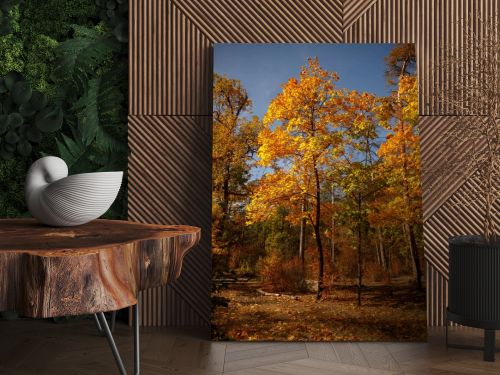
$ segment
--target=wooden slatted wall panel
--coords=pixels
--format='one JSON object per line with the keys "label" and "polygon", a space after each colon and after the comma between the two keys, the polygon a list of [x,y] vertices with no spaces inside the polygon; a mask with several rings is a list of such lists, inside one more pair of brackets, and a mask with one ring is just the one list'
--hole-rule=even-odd
{"label": "wooden slatted wall panel", "polygon": [[[419,0],[419,7],[417,49],[419,85],[419,98],[422,160],[424,217],[424,237],[426,261],[431,274],[427,274],[428,312],[428,324],[432,326],[444,325],[445,319],[445,312],[447,304],[448,254],[447,240],[450,236],[471,233],[481,233],[482,214],[483,210],[480,204],[474,203],[466,207],[457,205],[457,201],[468,193],[474,184],[473,176],[467,180],[450,175],[440,182],[441,189],[433,189],[432,193],[428,189],[434,176],[426,172],[444,162],[444,154],[439,145],[453,121],[453,112],[438,100],[437,95],[441,90],[446,89],[463,79],[463,74],[473,67],[469,65],[459,66],[452,72],[444,72],[440,60],[445,50],[459,51],[467,57],[464,28],[470,26],[478,32],[478,25],[469,25],[468,19],[479,16],[487,18],[497,15],[500,8],[500,0],[443,0],[438,2],[431,0]],[[446,82],[446,86],[440,87],[439,82]],[[462,153],[468,153],[465,146]]]}
{"label": "wooden slatted wall panel", "polygon": [[349,43],[415,43],[417,38],[418,6],[418,0],[380,0],[376,1],[370,0],[345,0],[344,19],[344,42]]}
{"label": "wooden slatted wall panel", "polygon": [[426,274],[427,296],[427,317],[428,325],[441,326],[445,324],[445,314],[448,298],[448,290],[447,279],[437,270],[433,266],[428,260],[426,263]]}
{"label": "wooden slatted wall panel", "polygon": [[342,0],[310,0],[306,1],[286,0],[172,0],[176,6],[214,42],[221,43],[333,43],[342,41]]}
{"label": "wooden slatted wall panel", "polygon": [[[480,222],[480,207],[472,206],[461,212],[452,202],[461,194],[465,194],[473,181],[448,180],[447,189],[439,194],[429,194],[426,189],[431,177],[425,169],[442,161],[435,147],[450,122],[446,117],[454,114],[437,102],[434,94],[441,89],[437,84],[444,73],[437,70],[441,46],[463,48],[464,39],[460,20],[472,14],[490,16],[500,11],[500,0],[330,0],[130,0],[130,142],[132,153],[130,160],[130,193],[129,202],[130,218],[141,221],[169,223],[174,221],[203,226],[205,233],[199,252],[197,248],[186,263],[185,273],[174,287],[149,291],[142,296],[144,325],[194,325],[207,324],[209,319],[210,255],[210,174],[210,146],[201,141],[203,137],[211,138],[208,123],[212,112],[211,93],[213,62],[213,43],[332,43],[337,42],[362,43],[415,42],[417,49],[419,84],[419,97],[424,193],[424,222],[428,292],[428,324],[442,325],[446,303],[447,257],[446,239],[450,235],[476,230]],[[198,167],[196,176],[181,168],[183,161],[165,145],[192,145],[185,137],[194,137],[203,151],[191,153],[192,163],[208,169],[204,172]],[[186,208],[177,203],[187,199],[187,195],[176,196],[181,190],[192,191],[192,184],[201,189],[198,193],[207,200],[199,206]],[[475,219],[466,227],[457,225],[457,221],[466,216]],[[458,69],[446,79],[450,85],[461,76]],[[144,172],[149,166],[153,173]]]}
{"label": "wooden slatted wall panel", "polygon": [[451,85],[463,79],[464,73],[473,68],[471,64],[459,66],[452,72],[445,73],[441,67],[440,60],[445,50],[452,50],[466,55],[466,37],[463,29],[470,26],[476,33],[480,32],[477,21],[469,25],[469,18],[475,19],[479,16],[486,19],[497,15],[500,10],[500,0],[419,0],[420,5],[418,22],[419,26],[417,43],[418,47],[417,52],[419,64],[418,69],[420,81],[420,115],[454,115],[435,95],[441,91],[440,82],[447,82],[447,85]]}
{"label": "wooden slatted wall panel", "polygon": [[212,43],[200,29],[184,15],[171,1],[155,0],[133,0],[130,4],[130,67],[129,114],[156,115],[211,115],[212,107],[212,97],[206,93],[211,91],[213,72]]}
{"label": "wooden slatted wall panel", "polygon": [[211,217],[211,117],[197,116],[165,116],[129,115],[129,143],[131,150],[129,161],[129,173],[131,177],[129,183],[129,218],[140,222],[177,224],[181,223],[202,227],[202,238],[200,244],[189,253],[184,260],[182,276],[171,286],[142,292],[140,296],[142,307],[142,325],[197,325],[201,322],[208,326],[210,313],[211,259],[210,247]]}
{"label": "wooden slatted wall panel", "polygon": [[183,223],[202,227],[202,239],[200,245],[189,254],[185,261],[181,278],[171,286],[146,291],[140,294],[141,310],[141,324],[148,326],[197,326],[209,324],[210,310],[211,256],[210,250],[211,180],[211,127],[213,64],[213,43],[169,1],[157,0],[132,0],[130,4],[130,59],[129,144],[132,153],[129,162],[129,219],[143,222],[179,224]]}

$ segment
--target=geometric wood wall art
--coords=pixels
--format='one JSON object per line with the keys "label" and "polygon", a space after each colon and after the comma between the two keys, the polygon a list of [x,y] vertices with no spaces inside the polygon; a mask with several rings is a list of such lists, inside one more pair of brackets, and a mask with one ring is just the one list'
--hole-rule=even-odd
{"label": "geometric wood wall art", "polygon": [[[213,44],[221,43],[415,43],[417,51],[417,70],[419,82],[419,103],[424,191],[424,226],[428,312],[428,325],[442,325],[447,298],[447,238],[454,234],[479,231],[481,207],[471,206],[466,213],[452,203],[474,184],[474,176],[464,181],[450,181],[444,194],[432,197],[425,189],[426,167],[439,161],[439,154],[433,148],[453,114],[438,104],[434,98],[442,72],[437,68],[442,46],[464,47],[464,36],[459,21],[478,13],[484,17],[499,16],[500,0],[193,0],[130,0],[129,141],[131,152],[129,163],[129,218],[138,221],[167,224],[180,223],[202,227],[202,242],[186,258],[182,277],[172,286],[141,293],[142,323],[146,325],[208,325],[210,320],[211,150],[212,83],[213,73]],[[457,221],[467,213],[469,219],[467,226],[457,226]],[[451,85],[458,76],[448,76]]]}
{"label": "geometric wood wall art", "polygon": [[129,186],[129,218],[135,221],[151,223],[174,222],[189,222],[201,228],[204,235],[195,251],[195,256],[185,258],[183,268],[188,271],[183,273],[183,278],[169,286],[140,293],[142,325],[206,325],[207,318],[210,314],[210,301],[208,297],[210,293],[211,264],[210,241],[211,207],[211,117],[203,116],[167,116],[129,115],[129,143],[131,150],[129,161]]}

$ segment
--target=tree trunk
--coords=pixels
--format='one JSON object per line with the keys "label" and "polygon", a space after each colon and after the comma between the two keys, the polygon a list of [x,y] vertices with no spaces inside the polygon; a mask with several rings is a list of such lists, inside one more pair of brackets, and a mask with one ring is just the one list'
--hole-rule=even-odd
{"label": "tree trunk", "polygon": [[323,283],[324,273],[324,256],[320,230],[321,210],[320,182],[317,168],[315,166],[314,170],[315,174],[316,192],[316,199],[315,218],[314,225],[313,225],[316,239],[316,243],[319,257],[318,286],[317,295],[317,300],[321,299],[324,287]]}
{"label": "tree trunk", "polygon": [[223,198],[221,204],[222,211],[222,215],[221,220],[219,226],[219,232],[222,240],[224,234],[225,226],[227,220],[229,216],[229,195],[230,197],[229,190],[229,171],[228,169],[227,174],[228,175],[224,178],[223,187]]}
{"label": "tree trunk", "polygon": [[414,269],[417,281],[417,289],[422,292],[422,273],[419,256],[418,252],[418,248],[416,242],[414,230],[413,226],[405,223],[406,232],[407,234],[410,251],[412,257]]}
{"label": "tree trunk", "polygon": [[[410,218],[412,214],[411,200],[410,191],[407,174],[408,169],[407,162],[407,152],[406,145],[407,144],[403,143],[401,148],[403,160],[403,179],[404,199],[407,219],[403,225],[403,228],[408,240],[411,258],[413,262],[414,272],[416,276],[417,282],[417,287],[418,291],[422,291],[422,273],[418,251],[418,248],[416,242],[414,229],[410,222]],[[405,125],[404,121],[401,121],[401,126],[403,130]]]}
{"label": "tree trunk", "polygon": [[391,249],[389,246],[387,253],[387,260],[388,278],[388,283],[390,287],[389,291],[389,295],[392,296],[393,295],[392,280],[392,254]]}
{"label": "tree trunk", "polygon": [[332,208],[331,229],[331,248],[330,261],[332,265],[334,265],[335,257],[335,224],[334,209],[335,199],[334,190],[334,186],[332,183],[331,188],[331,198]]}
{"label": "tree trunk", "polygon": [[358,306],[361,306],[361,299],[362,277],[362,234],[361,211],[361,207],[362,201],[361,196],[359,193],[357,198],[358,202],[358,213],[359,215],[357,229],[357,276],[358,280],[357,287],[357,298]]}
{"label": "tree trunk", "polygon": [[376,230],[377,234],[378,250],[380,262],[380,264],[384,270],[387,270],[387,266],[385,250],[381,228],[377,226]]}
{"label": "tree trunk", "polygon": [[[300,222],[299,246],[299,257],[302,263],[303,268],[305,264],[305,251],[306,229],[306,219],[307,218],[303,217]],[[302,205],[302,210],[303,216],[306,211],[307,209],[307,202],[305,197],[304,197]]]}
{"label": "tree trunk", "polygon": [[223,216],[224,220],[228,218],[229,212],[229,178],[224,179],[223,188],[223,200],[222,204],[223,212]]}

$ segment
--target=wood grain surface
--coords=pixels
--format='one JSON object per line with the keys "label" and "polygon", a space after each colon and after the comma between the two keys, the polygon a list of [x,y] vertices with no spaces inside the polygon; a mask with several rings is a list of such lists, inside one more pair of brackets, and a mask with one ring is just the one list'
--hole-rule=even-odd
{"label": "wood grain surface", "polygon": [[135,304],[138,291],[167,284],[180,276],[184,256],[200,239],[201,230],[197,227],[154,225],[123,221],[96,220],[82,226],[57,228],[42,225],[32,219],[2,219],[0,223],[0,311],[15,310],[25,316],[42,318],[117,310]]}

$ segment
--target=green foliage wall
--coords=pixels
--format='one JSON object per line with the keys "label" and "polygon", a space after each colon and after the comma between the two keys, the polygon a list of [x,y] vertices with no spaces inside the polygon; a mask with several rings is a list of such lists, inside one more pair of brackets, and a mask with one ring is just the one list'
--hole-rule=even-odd
{"label": "green foliage wall", "polygon": [[[128,29],[128,0],[5,0],[0,6],[0,217],[11,217],[28,215],[24,200],[24,178],[28,168],[33,161],[44,155],[55,155],[64,159],[68,165],[71,173],[117,170],[127,171],[127,145]],[[118,198],[106,216],[112,218],[126,218],[126,177],[125,173],[125,180]]]}

